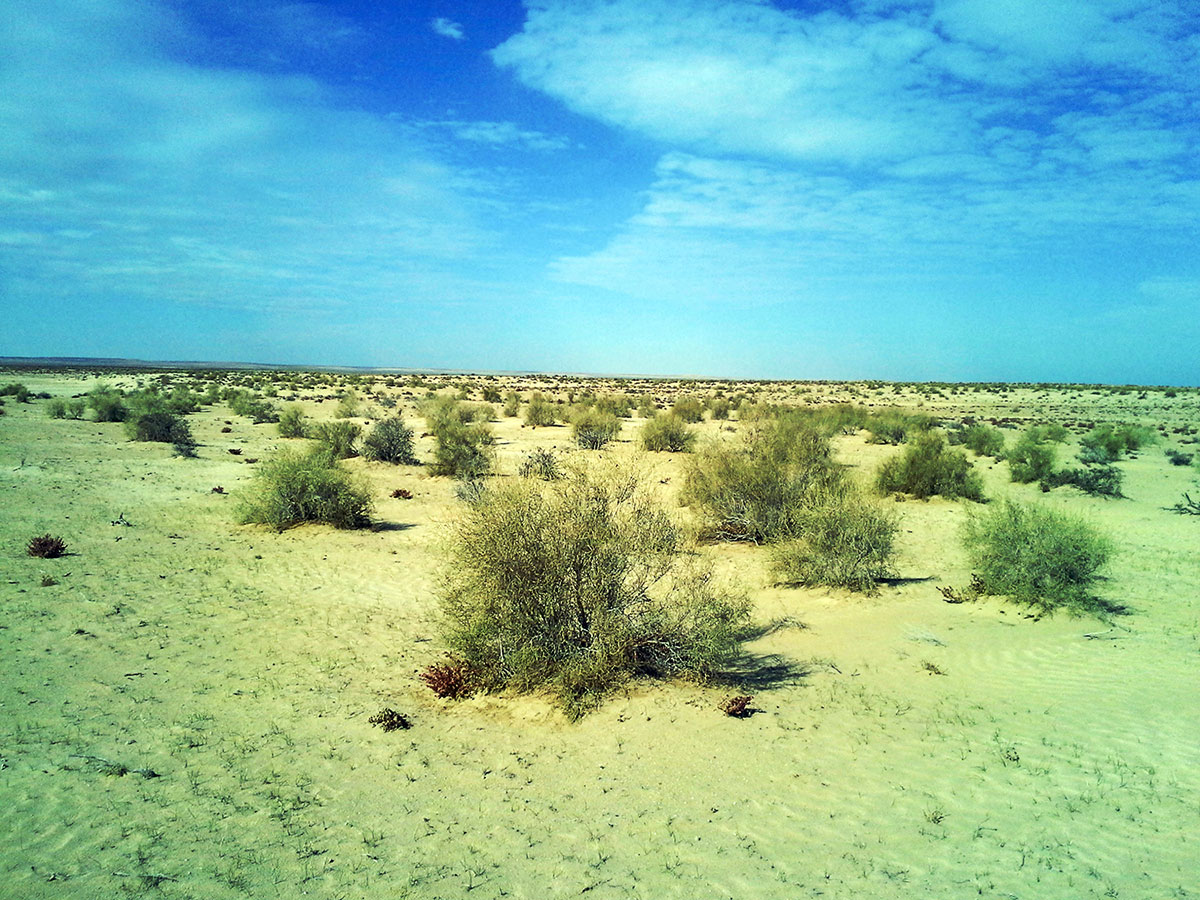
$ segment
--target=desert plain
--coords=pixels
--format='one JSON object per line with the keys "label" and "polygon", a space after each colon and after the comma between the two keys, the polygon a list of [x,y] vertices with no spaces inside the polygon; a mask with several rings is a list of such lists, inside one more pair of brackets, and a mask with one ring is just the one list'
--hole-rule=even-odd
{"label": "desert plain", "polygon": [[[7,396],[0,422],[0,703],[0,895],[17,898],[807,898],[1200,898],[1200,517],[1171,511],[1185,493],[1199,497],[1197,465],[1172,465],[1164,452],[1196,453],[1200,390],[1066,385],[951,385],[602,379],[541,375],[368,375],[28,368],[0,373],[34,394],[26,404]],[[352,396],[361,426],[398,412],[421,436],[420,404],[429,392],[541,391],[557,401],[585,391],[643,395],[662,408],[683,397],[736,397],[808,407],[844,403],[925,413],[951,425],[967,418],[1000,424],[1011,443],[1026,424],[1066,424],[1065,460],[1094,423],[1130,423],[1154,430],[1159,440],[1120,461],[1124,498],[1011,482],[1007,462],[971,455],[991,503],[1007,497],[1077,514],[1111,537],[1117,550],[1098,588],[1114,615],[1045,614],[996,596],[948,604],[939,588],[966,586],[972,574],[959,535],[976,502],[887,498],[900,517],[897,575],[872,594],[778,584],[762,546],[699,542],[718,578],[749,595],[758,632],[727,679],[714,684],[633,679],[576,723],[545,695],[480,694],[458,701],[434,697],[418,674],[443,658],[437,594],[460,505],[454,481],[418,466],[347,460],[373,490],[373,527],[348,531],[310,523],[281,532],[239,523],[236,511],[261,463],[283,447],[304,445],[215,402],[186,417],[198,446],[192,459],[161,443],[130,441],[121,424],[48,416],[51,399],[80,397],[97,386],[190,385],[201,391],[211,380],[300,405],[313,421],[332,420],[339,396]],[[605,450],[579,450],[565,425],[532,428],[496,409],[497,480],[513,478],[531,449],[548,448],[589,465],[603,458],[638,467],[673,517],[687,527],[695,514],[677,501],[687,455],[641,450],[637,412]],[[864,485],[898,446],[872,443],[860,432],[835,436],[836,456]],[[742,426],[737,414],[696,424],[701,441],[734,440]],[[30,537],[61,535],[69,552],[56,560],[26,555]],[[412,727],[387,732],[368,721],[384,707],[402,712]],[[752,695],[752,716],[728,717],[720,706],[732,694]],[[418,437],[417,456],[428,461],[433,439]]]}

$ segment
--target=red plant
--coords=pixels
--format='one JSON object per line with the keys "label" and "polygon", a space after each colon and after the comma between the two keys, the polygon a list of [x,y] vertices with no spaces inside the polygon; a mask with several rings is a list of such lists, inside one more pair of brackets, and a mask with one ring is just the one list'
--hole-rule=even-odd
{"label": "red plant", "polygon": [[447,662],[431,664],[418,677],[440,698],[458,699],[470,695],[474,689],[472,674],[469,666],[464,662],[449,657]]}
{"label": "red plant", "polygon": [[405,489],[398,488],[393,491],[391,495],[392,498],[401,499],[412,499],[413,496],[411,492]]}
{"label": "red plant", "polygon": [[753,697],[744,695],[731,697],[722,703],[721,708],[725,714],[732,717],[743,718],[747,717],[751,714],[752,708],[748,706]]}

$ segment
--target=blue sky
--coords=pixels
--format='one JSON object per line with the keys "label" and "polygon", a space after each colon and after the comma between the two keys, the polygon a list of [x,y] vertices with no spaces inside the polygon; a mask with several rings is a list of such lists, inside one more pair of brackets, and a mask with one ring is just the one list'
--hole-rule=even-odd
{"label": "blue sky", "polygon": [[1080,381],[1200,385],[1200,10],[1186,0],[864,0],[835,3],[734,0],[542,0],[535,2],[216,2],[212,0],[6,0],[0,25],[0,354],[794,378]]}

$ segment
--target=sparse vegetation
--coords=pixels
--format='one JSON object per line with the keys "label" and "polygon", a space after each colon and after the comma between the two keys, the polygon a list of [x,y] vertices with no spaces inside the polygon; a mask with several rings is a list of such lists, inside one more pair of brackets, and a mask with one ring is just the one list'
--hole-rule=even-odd
{"label": "sparse vegetation", "polygon": [[655,508],[632,477],[620,474],[593,476],[577,471],[559,481],[542,483],[527,479],[494,486],[467,508],[457,530],[441,600],[449,647],[477,674],[481,686],[490,690],[509,688],[521,691],[550,688],[572,719],[584,713],[625,678],[638,675],[707,677],[732,658],[749,611],[746,602],[716,593],[706,572],[685,569],[680,534],[663,511]]}
{"label": "sparse vegetation", "polygon": [[519,473],[522,477],[536,477],[548,481],[556,480],[562,477],[563,472],[558,460],[553,451],[542,448],[537,448],[530,452],[520,466]]}
{"label": "sparse vegetation", "polygon": [[67,546],[61,537],[54,536],[47,534],[33,537],[28,542],[26,548],[27,555],[38,558],[57,558],[66,554]]}
{"label": "sparse vegetation", "polygon": [[344,420],[336,420],[328,422],[319,422],[307,429],[307,436],[318,442],[334,459],[348,459],[358,455],[357,441],[363,429],[356,423]]}
{"label": "sparse vegetation", "polygon": [[588,409],[574,416],[572,420],[573,435],[578,445],[585,449],[601,449],[616,437],[621,428],[621,422],[615,414],[594,409]]}
{"label": "sparse vegetation", "polygon": [[486,424],[461,422],[453,419],[449,419],[440,423],[434,432],[436,441],[433,464],[429,467],[432,474],[471,480],[484,476],[492,470],[493,462],[492,446],[495,440]]}
{"label": "sparse vegetation", "polygon": [[554,404],[540,392],[535,392],[530,398],[526,407],[524,418],[525,424],[531,427],[543,427],[553,425],[556,420],[556,412]]}
{"label": "sparse vegetation", "polygon": [[1100,571],[1112,556],[1113,546],[1110,540],[1081,519],[1041,507],[1006,500],[968,519],[962,536],[977,576],[979,589],[984,593],[1007,596],[1016,601],[1049,610],[1061,607],[1079,611],[1102,608],[1091,592]]}
{"label": "sparse vegetation", "polygon": [[979,456],[988,456],[998,459],[1003,456],[1005,441],[1004,436],[1000,429],[988,425],[978,424],[972,424],[966,428],[963,437],[963,445]]}
{"label": "sparse vegetation", "polygon": [[307,418],[302,407],[297,404],[290,404],[281,410],[277,424],[277,428],[280,436],[286,438],[302,438],[306,436],[306,428]]}
{"label": "sparse vegetation", "polygon": [[1027,429],[1007,453],[1005,457],[1009,463],[1011,480],[1020,483],[1028,483],[1042,480],[1049,477],[1053,472],[1057,455],[1053,443],[1040,437],[1037,429]]}

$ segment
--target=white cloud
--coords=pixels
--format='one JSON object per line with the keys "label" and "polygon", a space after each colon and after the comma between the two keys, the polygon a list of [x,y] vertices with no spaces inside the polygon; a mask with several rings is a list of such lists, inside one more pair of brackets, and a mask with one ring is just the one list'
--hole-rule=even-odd
{"label": "white cloud", "polygon": [[419,130],[438,130],[450,133],[459,140],[496,147],[515,147],[536,151],[556,151],[566,149],[572,145],[569,139],[560,135],[556,136],[532,129],[524,128],[511,121],[465,120],[426,120],[407,122],[409,126]]}
{"label": "white cloud", "polygon": [[438,17],[430,21],[430,26],[434,32],[444,37],[460,41],[466,39],[462,26],[458,23],[442,17]]}

